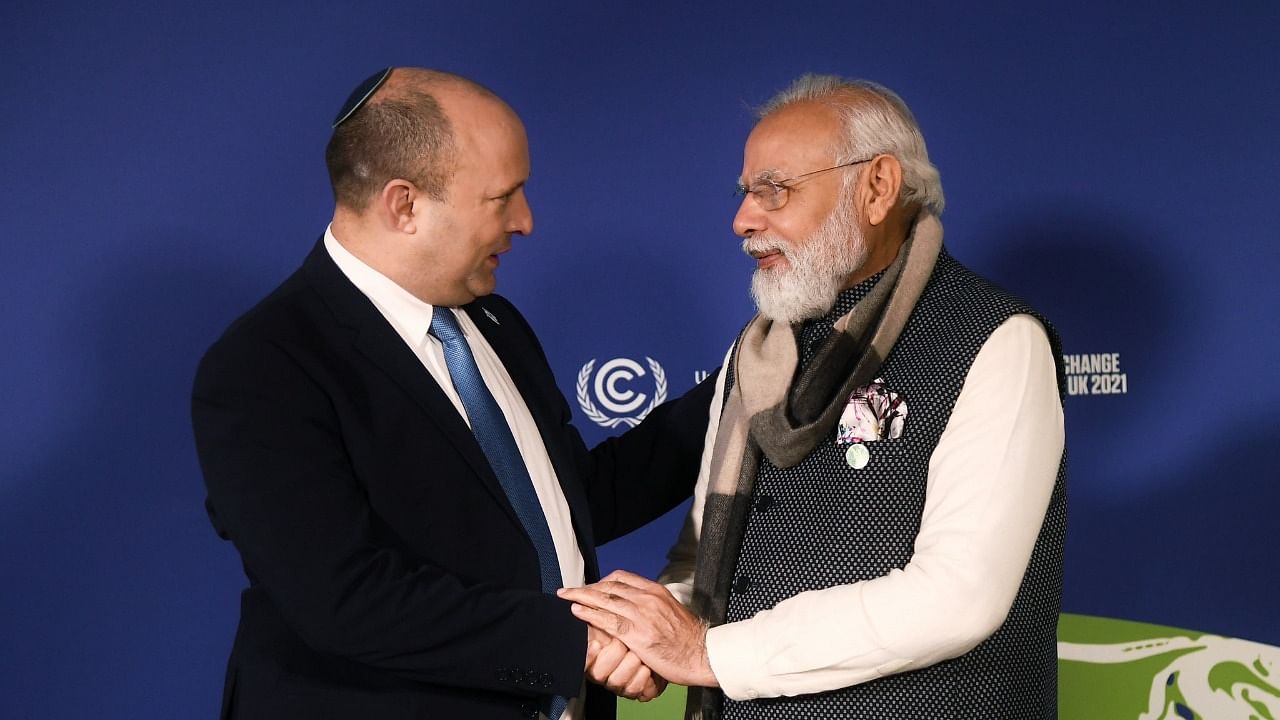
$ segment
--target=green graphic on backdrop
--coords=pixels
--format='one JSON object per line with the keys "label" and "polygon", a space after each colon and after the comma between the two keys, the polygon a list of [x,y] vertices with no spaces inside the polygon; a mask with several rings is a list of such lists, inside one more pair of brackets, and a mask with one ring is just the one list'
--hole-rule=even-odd
{"label": "green graphic on backdrop", "polygon": [[1060,690],[1060,716],[1065,720],[1089,718],[1103,720],[1277,720],[1280,716],[1280,648],[1243,640],[1208,635],[1182,629],[1095,617],[1062,614],[1058,631]]}
{"label": "green graphic on backdrop", "polygon": [[[1058,625],[1059,683],[1059,713],[1061,720],[1280,720],[1280,648],[1249,641],[1215,636],[1171,627],[1082,615],[1062,614]],[[683,717],[685,688],[672,685],[660,698],[647,704],[619,701],[619,720],[678,720]]]}
{"label": "green graphic on backdrop", "polygon": [[684,716],[686,690],[683,686],[675,685],[670,685],[664,693],[656,699],[647,703],[641,703],[625,700],[619,700],[617,720],[682,720]]}

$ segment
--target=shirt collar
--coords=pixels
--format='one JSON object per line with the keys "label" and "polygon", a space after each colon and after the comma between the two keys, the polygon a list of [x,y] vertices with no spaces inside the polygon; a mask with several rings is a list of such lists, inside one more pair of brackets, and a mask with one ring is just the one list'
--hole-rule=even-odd
{"label": "shirt collar", "polygon": [[[421,300],[389,278],[362,261],[343,246],[334,235],[331,225],[326,228],[324,240],[325,247],[333,261],[347,277],[377,308],[398,333],[413,347],[420,347],[429,331],[435,306]],[[466,335],[467,323],[459,323]],[[450,311],[448,307],[440,307],[445,311]]]}

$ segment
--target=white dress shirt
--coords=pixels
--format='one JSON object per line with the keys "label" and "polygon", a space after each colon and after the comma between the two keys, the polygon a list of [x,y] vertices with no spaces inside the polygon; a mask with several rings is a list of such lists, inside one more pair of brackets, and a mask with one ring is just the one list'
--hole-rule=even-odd
{"label": "white dress shirt", "polygon": [[[989,637],[1003,622],[1017,593],[1050,500],[1064,444],[1064,423],[1051,347],[1041,323],[1027,315],[1014,315],[986,340],[970,369],[954,409],[929,462],[925,506],[912,558],[905,568],[871,580],[800,593],[748,619],[709,629],[706,640],[709,662],[726,697],[737,700],[806,694],[841,688],[959,656]],[[690,515],[660,579],[685,605],[689,602],[710,464],[724,392],[722,375],[710,415],[702,467]]]}
{"label": "white dress shirt", "polygon": [[[429,373],[452,402],[462,419],[470,425],[463,403],[452,382],[443,354],[443,344],[429,333],[433,312],[452,312],[471,350],[483,379],[505,417],[526,466],[551,534],[565,587],[579,587],[585,582],[585,565],[572,524],[570,511],[538,429],[527,406],[497,355],[468,315],[453,308],[433,306],[421,300],[352,254],[334,237],[331,225],[325,232],[324,247],[343,274],[370,300],[418,358]],[[580,699],[573,698],[561,720],[574,720],[582,715]]]}

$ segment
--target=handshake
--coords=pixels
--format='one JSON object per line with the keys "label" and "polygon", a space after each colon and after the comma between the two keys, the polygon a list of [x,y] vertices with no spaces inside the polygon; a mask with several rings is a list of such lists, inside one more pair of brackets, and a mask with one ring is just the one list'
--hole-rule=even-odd
{"label": "handshake", "polygon": [[585,668],[589,679],[621,696],[645,702],[661,694],[669,681],[688,686],[715,687],[717,683],[708,661],[705,643],[707,625],[679,603],[666,587],[641,576],[619,570],[593,584],[578,588],[564,588],[558,591],[559,597],[571,601],[573,614],[588,624],[588,644]]}

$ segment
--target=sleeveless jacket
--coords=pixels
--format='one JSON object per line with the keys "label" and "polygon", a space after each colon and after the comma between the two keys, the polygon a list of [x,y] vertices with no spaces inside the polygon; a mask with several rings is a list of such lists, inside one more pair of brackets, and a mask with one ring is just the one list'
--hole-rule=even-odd
{"label": "sleeveless jacket", "polygon": [[[944,249],[923,294],[879,375],[885,386],[906,400],[909,411],[901,437],[865,443],[872,455],[868,466],[855,471],[845,459],[846,445],[836,443],[836,428],[798,465],[783,470],[762,457],[731,588],[726,623],[746,619],[798,593],[878,578],[906,565],[911,559],[924,508],[929,459],[948,421],[974,359],[992,332],[1013,314],[1026,313],[1039,319],[1048,333],[1058,369],[1060,398],[1064,389],[1060,344],[1054,329],[1033,310],[957,263]],[[921,720],[929,718],[1015,719],[1056,717],[1056,627],[1060,606],[1066,514],[1065,450],[1047,512],[1013,606],[999,630],[966,654],[934,665],[829,692],[740,702],[709,692],[704,697],[723,708],[703,707],[703,718],[816,718],[865,718],[869,720]]]}

